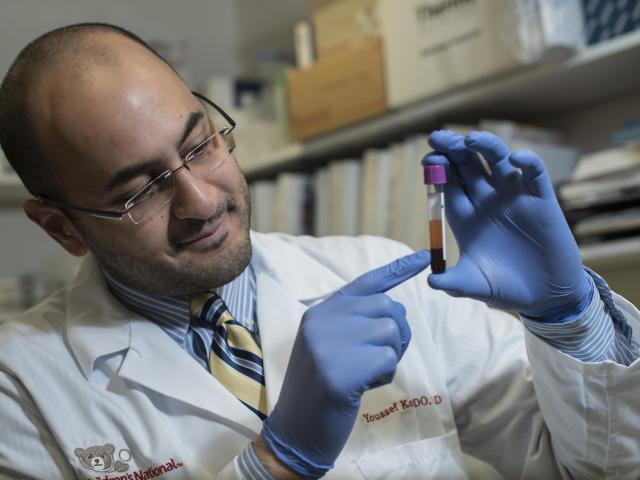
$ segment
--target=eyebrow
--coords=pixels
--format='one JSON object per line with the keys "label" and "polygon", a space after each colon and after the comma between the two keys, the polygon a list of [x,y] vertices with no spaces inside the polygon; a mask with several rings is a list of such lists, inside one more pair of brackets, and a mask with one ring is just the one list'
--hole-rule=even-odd
{"label": "eyebrow", "polygon": [[204,116],[201,111],[195,111],[190,114],[188,119],[185,125],[181,139],[177,142],[176,147],[178,150],[182,146],[193,130]]}
{"label": "eyebrow", "polygon": [[[118,186],[131,180],[145,171],[158,166],[163,162],[160,158],[153,158],[127,166],[118,171],[110,181],[102,194],[108,194]],[[176,144],[176,149],[180,149],[193,130],[198,124],[204,116],[202,112],[198,111],[190,112],[189,117],[186,122],[180,139]]]}

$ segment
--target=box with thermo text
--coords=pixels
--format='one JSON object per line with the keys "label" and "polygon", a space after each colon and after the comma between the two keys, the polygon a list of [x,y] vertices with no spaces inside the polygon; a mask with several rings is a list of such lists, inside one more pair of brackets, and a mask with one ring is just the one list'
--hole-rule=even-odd
{"label": "box with thermo text", "polygon": [[395,107],[540,61],[564,59],[584,45],[583,19],[579,0],[447,0],[380,0],[378,8],[384,42],[384,56],[389,105]]}
{"label": "box with thermo text", "polygon": [[382,49],[380,39],[374,38],[326,56],[307,69],[290,70],[288,74],[289,118],[292,137],[296,139],[306,139],[350,124],[384,112],[387,108],[382,60]]}

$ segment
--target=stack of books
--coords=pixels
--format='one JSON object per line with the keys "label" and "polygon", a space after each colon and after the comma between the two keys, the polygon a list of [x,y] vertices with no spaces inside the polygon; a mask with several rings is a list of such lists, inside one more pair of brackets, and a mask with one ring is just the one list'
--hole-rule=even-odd
{"label": "stack of books", "polygon": [[581,244],[599,242],[620,238],[640,236],[640,143],[631,143],[625,146],[592,153],[584,156],[578,164],[572,180],[557,187],[560,201],[577,241]]}

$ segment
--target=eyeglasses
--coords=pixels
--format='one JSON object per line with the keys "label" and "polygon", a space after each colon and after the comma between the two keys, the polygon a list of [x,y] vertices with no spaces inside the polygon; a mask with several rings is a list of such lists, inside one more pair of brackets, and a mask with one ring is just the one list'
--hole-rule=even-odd
{"label": "eyeglasses", "polygon": [[[209,124],[212,128],[217,124],[225,123],[224,127],[209,135],[185,155],[180,166],[173,170],[167,170],[161,173],[137,190],[129,199],[124,202],[124,210],[119,211],[105,210],[98,210],[75,206],[55,201],[42,196],[37,196],[42,201],[58,208],[83,212],[95,217],[112,220],[122,220],[126,214],[135,225],[150,219],[172,201],[175,195],[175,175],[185,167],[194,174],[202,178],[211,178],[231,155],[236,146],[234,137],[232,133],[236,125],[232,118],[214,103],[201,94],[192,91],[192,94],[201,100],[207,113]],[[222,117],[223,122],[214,122],[213,116]]]}

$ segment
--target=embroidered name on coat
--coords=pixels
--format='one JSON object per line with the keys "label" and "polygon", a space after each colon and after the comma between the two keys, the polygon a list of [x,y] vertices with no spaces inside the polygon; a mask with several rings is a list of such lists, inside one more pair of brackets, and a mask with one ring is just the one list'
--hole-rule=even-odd
{"label": "embroidered name on coat", "polygon": [[396,413],[402,411],[415,408],[420,408],[439,405],[442,401],[441,395],[435,395],[431,396],[423,395],[423,396],[410,399],[399,400],[388,407],[377,412],[371,413],[363,413],[362,418],[368,423],[379,421]]}

